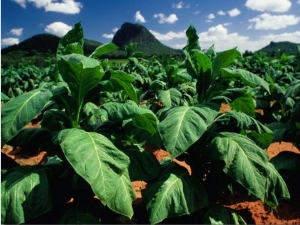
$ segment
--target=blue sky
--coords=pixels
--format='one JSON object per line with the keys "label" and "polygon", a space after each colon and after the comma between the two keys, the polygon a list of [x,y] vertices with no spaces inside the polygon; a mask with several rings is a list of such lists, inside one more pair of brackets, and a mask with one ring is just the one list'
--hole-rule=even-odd
{"label": "blue sky", "polygon": [[1,0],[1,48],[18,43],[37,34],[46,33],[62,36],[78,22],[82,22],[85,38],[106,43],[111,42],[113,36],[125,21],[144,25],[162,43],[173,48],[181,49],[186,43],[186,37],[185,32],[191,23],[196,27],[200,40],[200,44],[203,49],[207,48],[214,44],[217,52],[236,47],[242,52],[246,50],[255,51],[265,46],[271,42],[286,41],[300,43],[300,0],[212,0],[206,1],[200,0],[85,0]]}

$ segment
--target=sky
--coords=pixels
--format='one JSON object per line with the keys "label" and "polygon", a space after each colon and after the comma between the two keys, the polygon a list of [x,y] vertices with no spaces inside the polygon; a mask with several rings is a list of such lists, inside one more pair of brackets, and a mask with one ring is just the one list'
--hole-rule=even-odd
{"label": "sky", "polygon": [[48,33],[61,37],[73,27],[76,23],[81,22],[86,39],[95,40],[105,44],[111,42],[114,35],[124,22],[136,23],[144,26],[163,44],[176,49],[182,49],[187,43],[186,31],[191,24],[196,28],[201,48],[206,49],[213,45],[218,52],[237,47],[242,52],[247,51],[257,51],[271,42],[288,41],[300,44],[300,0],[180,0],[62,0],[1,0],[1,48],[16,44],[38,34]]}

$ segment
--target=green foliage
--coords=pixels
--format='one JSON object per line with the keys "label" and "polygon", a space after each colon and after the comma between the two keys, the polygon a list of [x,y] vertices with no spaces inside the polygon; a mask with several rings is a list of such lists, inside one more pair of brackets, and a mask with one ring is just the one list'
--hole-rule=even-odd
{"label": "green foliage", "polygon": [[156,182],[149,185],[144,189],[142,193],[144,197],[143,201],[145,202],[147,209],[149,213],[149,219],[151,224],[156,224],[163,221],[166,218],[170,218],[175,216],[179,216],[192,213],[208,205],[209,203],[205,190],[202,183],[194,177],[189,176],[185,170],[177,166],[173,162],[166,161],[162,164],[168,164],[158,178]]}
{"label": "green foliage", "polygon": [[15,168],[7,174],[2,178],[1,189],[1,218],[2,222],[9,223],[24,223],[30,220],[43,214],[51,209],[51,199],[49,195],[50,191],[49,189],[48,180],[46,172],[46,167],[42,168],[24,167],[18,167]]}
{"label": "green foliage", "polygon": [[[237,66],[236,62],[242,56],[235,48],[217,54],[213,46],[206,51],[201,50],[196,30],[191,24],[187,31],[188,44],[183,50],[185,57],[183,61],[166,56],[161,59],[156,57],[144,58],[143,54],[136,52],[135,44],[130,44],[126,47],[128,60],[121,64],[110,64],[102,57],[117,48],[112,42],[98,47],[88,56],[84,55],[84,40],[82,25],[78,23],[59,42],[56,58],[58,71],[51,72],[51,83],[37,86],[32,90],[10,99],[3,94],[2,99],[5,103],[1,108],[2,143],[22,148],[26,152],[28,148],[44,149],[56,157],[39,166],[5,168],[2,183],[2,223],[25,223],[48,212],[55,212],[67,203],[49,204],[57,198],[61,197],[55,188],[64,187],[61,194],[74,198],[74,204],[52,219],[50,223],[94,223],[105,218],[108,212],[130,220],[134,213],[132,203],[136,197],[130,181],[143,180],[149,183],[142,192],[143,201],[146,205],[150,223],[154,224],[162,222],[169,218],[199,213],[199,223],[230,223],[237,224],[246,222],[239,215],[214,204],[218,195],[229,192],[228,187],[239,187],[243,192],[261,200],[271,207],[276,207],[280,199],[289,199],[289,192],[283,179],[274,166],[270,163],[264,150],[278,135],[275,130],[255,118],[256,101],[260,92],[272,94],[272,86],[264,78]],[[289,126],[294,126],[299,130],[298,83],[285,94],[286,100],[282,100],[283,118],[291,117]],[[191,166],[191,174],[170,160],[164,159],[159,163],[153,155],[142,147],[165,148],[170,154],[172,159],[184,160]],[[22,128],[39,113],[40,127],[33,129]],[[29,202],[31,211],[26,208],[29,192],[43,197]],[[223,112],[219,109],[225,103],[231,107],[231,111]],[[16,201],[11,197],[15,188],[21,191],[15,196]],[[40,183],[28,184],[29,176]],[[40,205],[35,209],[31,204]],[[98,198],[96,206],[94,195]],[[77,219],[69,219],[71,215]]]}
{"label": "green foliage", "polygon": [[51,77],[52,74],[55,73],[56,69],[55,65],[50,65],[44,68],[40,68],[33,65],[27,66],[20,62],[16,68],[12,66],[6,69],[1,68],[1,84],[2,92],[8,96],[8,97],[13,98],[21,95],[26,92],[31,91],[39,87],[53,84]]}

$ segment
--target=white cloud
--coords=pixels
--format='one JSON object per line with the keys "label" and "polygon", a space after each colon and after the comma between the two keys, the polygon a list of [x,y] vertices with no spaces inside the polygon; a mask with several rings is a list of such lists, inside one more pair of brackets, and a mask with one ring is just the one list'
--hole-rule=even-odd
{"label": "white cloud", "polygon": [[[266,11],[277,12],[285,12],[289,10],[292,4],[290,0],[247,0],[245,6],[253,10],[262,11],[262,12]],[[298,4],[299,2],[299,0],[298,0]]]}
{"label": "white cloud", "polygon": [[26,8],[26,3],[32,3],[38,8],[44,8],[46,12],[49,11],[62,13],[67,14],[75,14],[79,13],[82,7],[82,3],[78,2],[76,2],[73,0],[63,0],[58,2],[57,0],[12,0],[15,2],[21,6],[21,7]]}
{"label": "white cloud", "polygon": [[300,0],[298,0],[298,2],[296,3],[300,4]]}
{"label": "white cloud", "polygon": [[267,41],[269,44],[272,41],[276,42],[287,41],[293,42],[296,43],[300,43],[300,31],[297,31],[292,33],[288,33],[276,34],[271,34],[259,37],[263,40]]}
{"label": "white cloud", "polygon": [[226,13],[222,10],[220,10],[220,12],[219,10],[217,14],[220,15],[226,15]]}
{"label": "white cloud", "polygon": [[208,29],[207,31],[198,34],[199,38],[200,46],[205,49],[210,48],[214,43],[216,51],[223,51],[232,48],[236,47],[242,52],[249,50],[253,52],[258,50],[269,44],[272,41],[276,42],[283,41],[288,41],[296,43],[300,43],[300,31],[293,32],[293,33],[271,34],[258,37],[259,38],[255,40],[251,40],[246,36],[242,36],[237,33],[229,33],[227,28],[222,25],[218,25]]}
{"label": "white cloud", "polygon": [[226,12],[228,13],[230,17],[234,17],[239,15],[241,13],[240,10],[239,10],[236,8],[233,9]]}
{"label": "white cloud", "polygon": [[51,4],[52,0],[27,0],[27,2],[31,2],[32,3],[38,8],[45,8],[46,6]]}
{"label": "white cloud", "polygon": [[140,11],[137,11],[134,16],[134,21],[137,22],[145,23],[146,21],[144,17],[141,13]]}
{"label": "white cloud", "polygon": [[105,38],[112,39],[114,36],[114,34],[109,34],[105,33],[101,36]]}
{"label": "white cloud", "polygon": [[9,37],[11,38],[7,38],[1,39],[1,45],[3,46],[7,46],[17,44],[19,44],[19,38],[15,38]]}
{"label": "white cloud", "polygon": [[55,22],[53,23],[52,23],[46,26],[45,31],[52,34],[56,35],[60,37],[64,36],[68,31],[72,29],[72,26],[70,26],[62,22]]}
{"label": "white cloud", "polygon": [[155,37],[157,39],[160,41],[169,41],[175,39],[186,38],[186,34],[185,31],[176,32],[170,31],[164,34],[162,34],[152,30],[149,30]]}
{"label": "white cloud", "polygon": [[[112,39],[114,36],[114,34],[109,34],[105,33],[101,36],[105,38]],[[120,29],[116,27],[111,30],[115,33]]]}
{"label": "white cloud", "polygon": [[152,17],[157,18],[160,20],[157,22],[162,23],[171,23],[169,24],[175,23],[178,19],[176,15],[177,14],[170,14],[167,18],[163,13],[159,13],[157,14],[152,15],[154,16]]}
{"label": "white cloud", "polygon": [[228,26],[232,24],[233,23],[223,23],[223,26]]}
{"label": "white cloud", "polygon": [[[243,42],[244,44],[249,38],[245,36],[241,36],[236,33],[229,33],[227,28],[224,27],[224,25],[220,24],[219,25],[211,27],[206,31],[199,34],[198,33],[200,44],[201,47],[202,45],[202,48],[206,48],[206,49],[213,45],[215,45],[216,50],[219,51],[223,51],[231,48],[243,46]],[[238,49],[242,50],[241,48]]]}
{"label": "white cloud", "polygon": [[172,6],[173,8],[182,9],[184,5],[185,4],[181,1],[177,3],[173,3]]}
{"label": "white cloud", "polygon": [[[200,45],[202,49],[207,49],[213,45],[215,45],[216,51],[222,51],[237,47],[241,52],[247,50],[249,37],[241,36],[236,33],[229,33],[227,29],[224,24],[220,24],[210,28],[206,31],[198,34],[199,38]],[[186,44],[186,35],[184,31],[176,33],[174,33],[171,31],[166,34],[159,34],[163,36],[161,37],[152,31],[150,31],[156,38],[160,40],[165,44],[171,47],[178,49],[182,49]],[[174,36],[178,35],[178,38],[185,39],[185,41],[178,40],[175,42],[171,42],[173,34]]]}
{"label": "white cloud", "polygon": [[22,8],[26,8],[26,0],[12,0],[16,3],[19,4]]}
{"label": "white cloud", "polygon": [[215,18],[215,15],[212,13],[211,13],[206,17],[210,20]]}
{"label": "white cloud", "polygon": [[[210,28],[206,31],[198,33],[200,45],[202,49],[207,49],[213,45],[214,45],[216,51],[218,52],[226,50],[237,47],[238,50],[242,53],[248,50],[254,52],[268,45],[271,41],[275,42],[284,41],[288,41],[296,43],[300,43],[300,30],[292,33],[272,34],[256,37],[258,39],[252,40],[247,36],[242,36],[237,33],[230,33],[226,27],[224,27],[228,24],[220,24]],[[186,38],[182,32],[182,39],[178,39],[175,41],[165,41],[162,38],[162,42],[168,46],[178,49],[182,49],[186,44]]]}
{"label": "white cloud", "polygon": [[[293,15],[277,15],[275,16],[268,13],[265,13],[249,20],[249,22],[254,23],[254,28],[257,30],[276,30],[280,29],[285,28],[288,26],[295,25],[299,23],[300,19],[300,17],[297,17]],[[252,27],[253,23],[250,27],[251,29]]]}
{"label": "white cloud", "polygon": [[14,35],[15,36],[21,36],[23,32],[23,28],[15,28],[10,30],[10,34]]}

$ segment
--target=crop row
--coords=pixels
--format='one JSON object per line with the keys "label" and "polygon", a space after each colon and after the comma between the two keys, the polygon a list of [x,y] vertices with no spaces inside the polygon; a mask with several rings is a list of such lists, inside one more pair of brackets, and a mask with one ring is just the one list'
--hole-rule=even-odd
{"label": "crop row", "polygon": [[[1,98],[5,103],[1,109],[1,143],[22,149],[24,154],[37,154],[42,150],[47,152],[48,161],[41,165],[31,166],[2,166],[2,212],[1,217],[2,223],[24,223],[60,208],[66,203],[58,200],[73,198],[76,206],[51,219],[50,223],[97,223],[105,218],[107,210],[130,220],[135,213],[131,203],[137,198],[130,182],[140,180],[147,182],[146,188],[142,190],[142,199],[147,209],[149,222],[153,224],[162,222],[166,219],[200,212],[199,223],[212,224],[219,222],[227,224],[247,223],[241,216],[217,204],[217,198],[223,194],[229,194],[237,190],[262,201],[270,208],[276,207],[281,199],[290,199],[289,189],[279,169],[300,171],[296,161],[293,168],[286,160],[299,160],[298,156],[279,157],[271,163],[265,150],[273,141],[292,140],[299,148],[300,126],[300,90],[299,73],[295,67],[282,66],[279,62],[272,61],[275,72],[264,71],[258,76],[247,67],[253,58],[242,59],[240,52],[235,48],[218,53],[212,47],[205,51],[201,49],[195,28],[191,25],[186,32],[187,44],[183,49],[186,58],[182,61],[166,56],[160,61],[154,56],[149,59],[143,58],[141,53],[134,52],[135,44],[127,45],[128,61],[121,64],[111,63],[107,60],[98,60],[99,57],[118,48],[111,43],[100,46],[89,57],[83,54],[83,31],[79,23],[61,39],[57,51],[57,63],[50,74],[46,84],[35,84],[33,89],[11,98]],[[257,109],[271,107],[276,103],[281,108],[273,110],[271,121],[258,120]],[[167,150],[171,157],[158,162],[145,146]],[[191,175],[171,159],[184,160],[191,168]],[[35,128],[23,128],[39,114],[40,126]],[[230,106],[230,110],[224,112],[219,109],[224,103]],[[99,199],[96,212],[93,208],[94,195]],[[299,59],[285,56],[290,60]]]}

